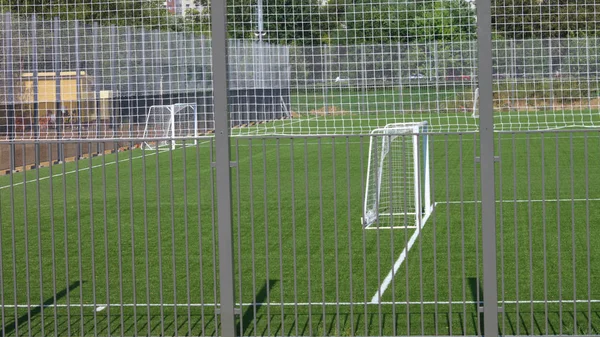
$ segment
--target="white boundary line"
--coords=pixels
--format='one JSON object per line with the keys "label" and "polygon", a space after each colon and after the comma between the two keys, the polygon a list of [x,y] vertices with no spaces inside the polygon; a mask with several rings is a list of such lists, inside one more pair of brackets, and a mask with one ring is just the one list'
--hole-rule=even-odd
{"label": "white boundary line", "polygon": [[[51,176],[47,176],[24,181],[15,183],[11,185],[0,186],[0,191],[8,188],[22,185],[25,183],[32,183],[45,180],[52,178],[62,177],[63,175],[67,175],[102,167],[113,165],[117,163],[121,163],[131,161],[135,159],[139,159],[156,155],[157,151],[156,150],[147,150],[148,154],[127,158],[117,161],[113,161],[101,164],[79,168],[78,170],[73,170],[65,172],[58,173]],[[159,153],[168,152],[172,149],[166,149],[164,150],[158,150]],[[204,144],[210,141],[200,142],[199,145]],[[172,150],[173,151],[176,151],[178,149]],[[82,161],[88,161],[86,160],[79,160]],[[96,157],[100,159],[100,156]]]}
{"label": "white boundary line", "polygon": [[[380,303],[382,296],[389,286],[393,278],[404,261],[406,260],[408,253],[416,241],[430,216],[438,205],[451,204],[472,204],[479,203],[482,201],[449,201],[445,202],[435,202],[431,211],[423,219],[421,226],[417,228],[411,236],[406,246],[402,251],[388,274],[383,281],[381,285],[373,296],[370,303]],[[539,199],[531,200],[496,200],[497,203],[503,202],[504,203],[523,203],[560,202],[573,202],[600,201],[600,198],[591,198],[587,199],[577,198],[571,199],[547,199],[543,200]],[[383,227],[379,229],[405,229],[401,227],[394,228],[388,227]]]}
{"label": "white boundary line", "polygon": [[[562,199],[533,199],[529,200],[525,199],[510,200],[512,199],[500,200],[496,200],[497,203],[529,203],[529,202],[533,203],[554,202],[584,202],[588,201],[591,202],[595,202],[600,201],[600,198],[587,198],[589,199],[581,198],[566,198]],[[435,203],[436,205],[453,204],[470,204],[481,203],[481,201],[464,200],[466,201],[439,201]]]}
{"label": "white boundary line", "polygon": [[[12,186],[19,186],[25,183],[40,181],[49,179],[51,176],[45,176],[38,179],[26,180],[28,181],[15,183],[11,185],[6,185],[0,186],[0,190],[6,189]],[[89,169],[97,168],[105,166],[113,165],[117,162],[113,161],[100,165],[95,165],[91,167],[84,167],[79,169],[78,171],[85,171]],[[151,156],[157,153],[153,151],[144,156],[138,156],[124,159],[119,161],[119,163]],[[441,134],[432,142],[459,142],[454,138],[452,138],[447,140],[438,138],[445,136]],[[77,169],[63,173],[59,173],[52,176],[52,178],[59,177],[64,175],[76,173]],[[515,137],[515,140],[525,140],[527,137]],[[512,140],[512,137],[500,138],[506,141]],[[198,142],[199,145],[208,143],[211,141]],[[349,144],[359,144],[362,142],[358,142],[349,142]],[[159,150],[159,152],[166,152],[171,150],[167,149],[165,150]],[[316,142],[306,142],[311,145],[318,143]],[[575,136],[572,138],[585,138],[581,136]],[[248,136],[248,134],[240,134],[239,136]],[[473,203],[473,201],[466,201],[463,203]],[[591,201],[595,201],[600,199],[588,199]],[[461,203],[452,201],[447,203]],[[237,137],[232,134],[232,138],[234,139]],[[559,137],[557,138],[570,138],[568,137]],[[302,145],[304,143],[298,143],[298,145]],[[526,201],[516,201],[519,202],[528,202]],[[283,137],[290,135],[281,135]],[[291,135],[295,137],[300,135]],[[328,138],[325,134],[323,137]],[[536,138],[530,137],[531,140]],[[260,136],[257,132],[256,136]],[[545,201],[553,201],[549,199]],[[464,138],[464,141],[469,139]],[[590,139],[593,137],[587,137]],[[195,146],[194,144],[189,146]]]}
{"label": "white boundary line", "polygon": [[393,278],[406,258],[408,253],[416,241],[430,216],[435,210],[437,203],[434,203],[431,211],[427,213],[425,217],[422,219],[422,223],[417,228],[412,235],[409,240],[406,247],[402,251],[388,274],[383,281],[381,285],[371,299],[371,303],[380,303],[381,298],[386,290],[390,284]]}
{"label": "white boundary line", "polygon": [[[297,306],[301,307],[316,306],[355,306],[378,305],[468,305],[483,304],[483,301],[460,301],[408,301],[396,301],[398,302],[384,301],[375,303],[371,302],[300,302],[296,303],[292,302],[265,302],[253,303],[249,302],[241,303],[236,303],[235,306]],[[83,304],[75,303],[69,304],[53,304],[43,305],[44,308],[71,308],[75,307],[94,308],[99,312],[109,307],[204,307],[219,307],[220,303],[166,303],[162,304],[158,303],[129,303],[93,304],[85,303]],[[590,303],[595,304],[600,303],[600,299],[592,299],[588,300],[580,299],[575,300],[569,299],[563,300],[514,300],[498,301],[498,304],[553,304]],[[35,308],[41,305],[33,303],[29,305],[23,304],[16,305],[12,304],[3,305],[4,308]]]}
{"label": "white boundary line", "polygon": [[[600,201],[600,198],[565,198],[563,199],[536,199],[528,200],[524,199],[510,200],[511,199],[503,200],[496,200],[497,203],[505,203],[509,204],[514,203],[538,203],[549,202],[547,203],[556,202],[596,202]],[[370,226],[363,229],[367,230],[394,230],[417,229],[417,226],[405,226],[400,225],[396,226]],[[435,206],[449,204],[453,205],[482,203],[479,201],[466,200],[462,201],[453,200],[451,201],[439,201],[435,202]]]}

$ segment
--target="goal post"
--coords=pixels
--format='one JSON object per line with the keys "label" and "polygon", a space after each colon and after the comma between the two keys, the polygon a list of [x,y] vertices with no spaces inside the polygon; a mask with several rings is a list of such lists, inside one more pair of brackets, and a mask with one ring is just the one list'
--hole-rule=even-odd
{"label": "goal post", "polygon": [[146,116],[143,137],[144,140],[142,144],[143,148],[152,149],[165,146],[175,148],[184,138],[192,138],[191,143],[195,144],[198,133],[198,126],[197,105],[194,103],[178,103],[169,105],[156,105],[150,107]]}
{"label": "goal post", "polygon": [[479,105],[478,107],[479,101],[479,87],[476,87],[473,94],[472,105],[472,117],[477,118],[479,117]]}
{"label": "goal post", "polygon": [[363,207],[362,224],[364,228],[420,228],[424,219],[432,210],[430,191],[430,179],[427,128],[427,122],[419,123],[399,123],[389,124],[384,127],[375,129],[371,132],[365,194]]}

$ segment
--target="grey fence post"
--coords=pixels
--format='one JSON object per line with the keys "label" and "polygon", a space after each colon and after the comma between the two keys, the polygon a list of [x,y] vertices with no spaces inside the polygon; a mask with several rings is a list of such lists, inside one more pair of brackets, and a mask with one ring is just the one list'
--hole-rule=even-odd
{"label": "grey fence post", "polygon": [[[99,26],[97,22],[93,22],[93,71],[94,75],[93,84],[94,91],[95,109],[96,118],[95,127],[95,138],[99,138],[101,118],[100,113],[100,102],[101,102],[99,86],[100,76],[99,60],[100,56],[98,50],[99,49],[98,44]],[[99,141],[96,145],[96,153],[100,154],[100,144]]]}
{"label": "grey fence post", "polygon": [[[54,21],[54,41],[53,39],[54,47],[54,57],[55,79],[55,87],[56,101],[55,105],[56,109],[57,123],[56,128],[57,138],[61,138],[64,130],[64,117],[62,113],[61,80],[61,61],[60,57],[61,53],[60,46],[60,20],[57,16]],[[57,144],[58,160],[60,162],[64,162],[63,143]]]}
{"label": "grey fence post", "polygon": [[[126,29],[126,56],[125,58],[126,62],[127,75],[127,89],[128,105],[127,110],[128,114],[127,118],[128,124],[128,137],[133,137],[132,132],[133,111],[132,108],[134,93],[133,95],[133,90],[131,74],[131,69],[132,49],[131,51],[132,38],[131,27],[128,26]],[[130,144],[131,146],[134,144]]]}
{"label": "grey fence post", "polygon": [[511,89],[509,97],[509,109],[513,110],[511,109],[517,104],[513,104],[513,101],[516,100],[516,77],[517,79],[516,72],[516,40],[509,40],[509,49],[511,53],[511,57],[509,58],[511,63],[510,67],[510,74],[509,78],[511,81]]}
{"label": "grey fence post", "polygon": [[[116,26],[110,26],[110,58],[111,80],[111,85],[112,93],[111,97],[112,105],[110,110],[112,115],[109,118],[109,124],[112,130],[112,138],[116,138],[116,130],[117,126],[115,113],[115,109],[120,108],[117,103],[118,101],[116,97],[117,95],[118,84],[120,83],[120,77],[118,81],[116,71],[117,67],[116,60],[117,55],[116,52],[117,37],[116,39],[117,30]],[[120,128],[120,124],[118,127]]]}
{"label": "grey fence post", "polygon": [[[82,90],[81,82],[80,55],[79,26],[80,28],[78,21],[74,21],[74,33],[75,55],[76,86],[76,106],[78,134],[78,139],[81,140],[82,136],[82,125],[81,118],[82,120],[81,105],[81,88]],[[82,146],[80,142],[77,145],[77,153],[76,155],[77,159],[82,158]]]}
{"label": "grey fence post", "polygon": [[592,96],[590,79],[591,75],[590,63],[589,42],[589,37],[585,37],[585,43],[586,59],[587,69],[586,73],[587,85],[588,107],[590,112],[592,108],[591,104]]}
{"label": "grey fence post", "polygon": [[162,103],[165,104],[174,104],[173,97],[171,96],[174,89],[173,86],[173,78],[177,76],[176,73],[174,77],[174,72],[177,72],[175,64],[175,71],[173,68],[174,66],[171,57],[171,51],[173,50],[171,47],[171,33],[172,32],[168,31],[165,33],[166,37],[166,47],[167,51],[166,58],[166,62],[168,69],[167,73],[165,74],[167,78],[166,82],[167,86],[166,92],[167,92],[166,96],[168,97],[168,103]]}
{"label": "grey fence post", "polygon": [[[12,18],[10,13],[5,14],[6,22],[5,20],[6,40],[6,67],[7,89],[7,101],[8,127],[7,125],[8,139],[12,141],[15,139],[16,125],[14,91],[13,62],[12,39],[13,41],[12,32],[12,24],[11,20]],[[10,148],[10,168],[11,172],[15,172],[15,145],[11,141]]]}
{"label": "grey fence post", "polygon": [[153,104],[161,105],[165,104],[163,94],[163,74],[162,55],[160,47],[161,45],[161,40],[162,36],[160,31],[156,31],[152,36],[154,37],[154,42],[153,46],[154,50],[154,54],[152,57],[154,69],[155,77],[155,83],[158,83],[159,102],[154,102]]}
{"label": "grey fence post", "polygon": [[[195,130],[198,130],[199,125],[198,112],[198,87],[196,61],[196,52],[195,37],[193,33],[189,33],[187,36],[187,40],[186,47],[189,42],[191,66],[191,80],[193,87],[193,101],[196,107],[194,112],[195,118]],[[186,82],[189,81],[190,75],[187,71],[190,71],[189,66],[189,60],[185,65],[187,77]],[[197,131],[194,136],[197,137],[199,133]]]}
{"label": "grey fence post", "polygon": [[[146,114],[148,110],[148,103],[149,97],[148,93],[151,92],[151,89],[147,87],[146,66],[146,52],[145,48],[147,31],[142,29],[140,33],[140,42],[141,56],[139,60],[141,67],[141,94],[145,97],[144,99],[142,115],[138,117],[138,128],[142,128],[142,131],[145,126],[147,116]],[[136,137],[139,137],[139,130],[136,130]],[[139,87],[138,83],[138,94],[140,94]]]}
{"label": "grey fence post", "polygon": [[478,57],[478,75],[480,94],[480,158],[481,174],[482,222],[483,272],[483,293],[484,303],[483,307],[484,319],[484,336],[489,337],[498,336],[498,303],[496,245],[496,216],[495,193],[495,170],[493,104],[492,53],[491,22],[491,0],[477,2],[477,30],[479,50]]}
{"label": "grey fence post", "polygon": [[40,163],[40,146],[39,142],[40,134],[39,102],[38,104],[39,94],[39,85],[38,62],[37,28],[37,23],[36,16],[32,14],[31,23],[32,45],[32,68],[33,104],[33,121],[34,137],[36,141],[35,146],[35,168],[39,167]]}
{"label": "grey fence post", "polygon": [[435,80],[436,92],[436,110],[438,114],[441,112],[440,109],[440,93],[439,95],[440,89],[439,76],[438,67],[439,69],[438,62],[438,53],[437,42],[435,39],[433,42],[433,60],[432,58],[433,66],[433,75]]}
{"label": "grey fence post", "polygon": [[322,75],[321,77],[323,82],[324,114],[326,117],[328,114],[328,75],[327,58],[327,54],[329,50],[325,48],[329,47],[326,45],[322,45],[321,50],[322,54],[322,58],[321,59],[323,63]]}
{"label": "grey fence post", "polygon": [[219,275],[221,319],[221,336],[232,337],[236,336],[235,311],[234,270],[232,220],[232,205],[231,201],[232,195],[231,184],[230,139],[229,135],[230,129],[228,107],[228,83],[227,24],[226,12],[227,0],[212,2],[211,10],[212,24],[212,49],[215,131],[216,161],[216,172],[218,225]]}
{"label": "grey fence post", "polygon": [[[40,135],[39,112],[39,105],[38,100],[39,96],[38,63],[37,29],[37,23],[36,16],[32,15],[31,21],[32,55],[32,76],[33,98],[33,123],[34,137],[37,141]],[[39,164],[39,144],[40,143],[36,142],[36,151],[35,166],[37,167]]]}
{"label": "grey fence post", "polygon": [[550,93],[550,103],[549,101],[550,106],[549,107],[550,111],[553,111],[554,89],[554,85],[553,64],[553,53],[552,49],[553,43],[552,38],[548,39],[548,59],[549,63],[550,89],[549,87]]}
{"label": "grey fence post", "polygon": [[404,112],[403,91],[402,70],[402,50],[401,45],[402,44],[398,43],[398,70],[399,96],[400,112],[402,113]]}

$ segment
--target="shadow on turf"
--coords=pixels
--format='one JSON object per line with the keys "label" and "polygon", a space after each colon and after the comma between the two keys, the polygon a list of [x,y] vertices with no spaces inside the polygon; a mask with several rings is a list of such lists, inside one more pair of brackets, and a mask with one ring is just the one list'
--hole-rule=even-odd
{"label": "shadow on turf", "polygon": [[9,335],[14,332],[17,328],[33,319],[33,318],[41,313],[44,307],[50,306],[67,295],[67,293],[71,292],[82,285],[85,281],[74,281],[69,287],[58,292],[52,297],[48,298],[41,306],[36,306],[31,309],[26,313],[17,318],[17,320],[4,326],[3,330],[0,334],[0,336]]}
{"label": "shadow on turf", "polygon": [[467,280],[468,285],[471,292],[472,301],[474,302],[474,312],[477,313],[477,316],[473,316],[473,326],[478,327],[477,323],[479,322],[479,329],[478,333],[483,333],[484,327],[483,314],[478,312],[480,305],[480,301],[483,301],[483,288],[480,284],[478,279],[470,276]]}
{"label": "shadow on turf", "polygon": [[253,304],[246,309],[241,318],[241,325],[242,326],[238,325],[238,335],[244,335],[247,329],[252,326],[255,319],[257,319],[256,315],[262,306],[262,304],[266,302],[268,294],[277,282],[277,280],[268,280],[263,285],[260,290],[256,295]]}

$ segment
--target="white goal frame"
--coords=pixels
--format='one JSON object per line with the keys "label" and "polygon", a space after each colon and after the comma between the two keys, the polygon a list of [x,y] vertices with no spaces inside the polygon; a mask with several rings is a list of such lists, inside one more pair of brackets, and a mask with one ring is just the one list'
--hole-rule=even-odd
{"label": "white goal frame", "polygon": [[[144,140],[141,146],[146,149],[155,149],[158,147],[170,147],[174,150],[178,144],[177,140],[189,137],[193,138],[186,144],[191,144],[195,145],[197,141],[196,138],[198,135],[198,111],[196,103],[174,103],[176,104],[162,105],[156,105],[149,107],[145,122],[143,136]],[[149,137],[148,134],[151,130],[149,128],[149,120],[153,109],[168,109],[170,118],[169,117],[168,124],[166,134],[158,137]],[[178,134],[176,117],[177,113],[186,108],[192,108],[193,119],[185,122],[189,123],[193,123],[193,128],[186,130],[187,134],[182,135]]]}
{"label": "white goal frame", "polygon": [[[379,229],[386,228],[411,229],[422,227],[424,219],[428,218],[433,209],[431,198],[429,155],[429,143],[427,135],[427,121],[417,123],[394,123],[372,130],[370,140],[366,182],[361,222],[364,229],[375,228]],[[417,174],[413,174],[412,181],[414,192],[414,200],[400,200],[396,201],[413,203],[415,212],[405,211],[400,213],[379,212],[379,201],[381,200],[382,184],[389,183],[382,172],[387,153],[385,147],[380,144],[384,144],[384,138],[387,138],[388,146],[398,137],[409,138],[412,145],[412,172]],[[368,209],[372,207],[369,198],[369,194],[375,194],[375,215]],[[414,223],[405,220],[390,222],[389,218],[402,219],[407,216],[414,216]],[[372,182],[372,173],[375,173],[376,181]],[[378,163],[371,162],[375,155]],[[391,172],[397,175],[404,174],[401,172]]]}

